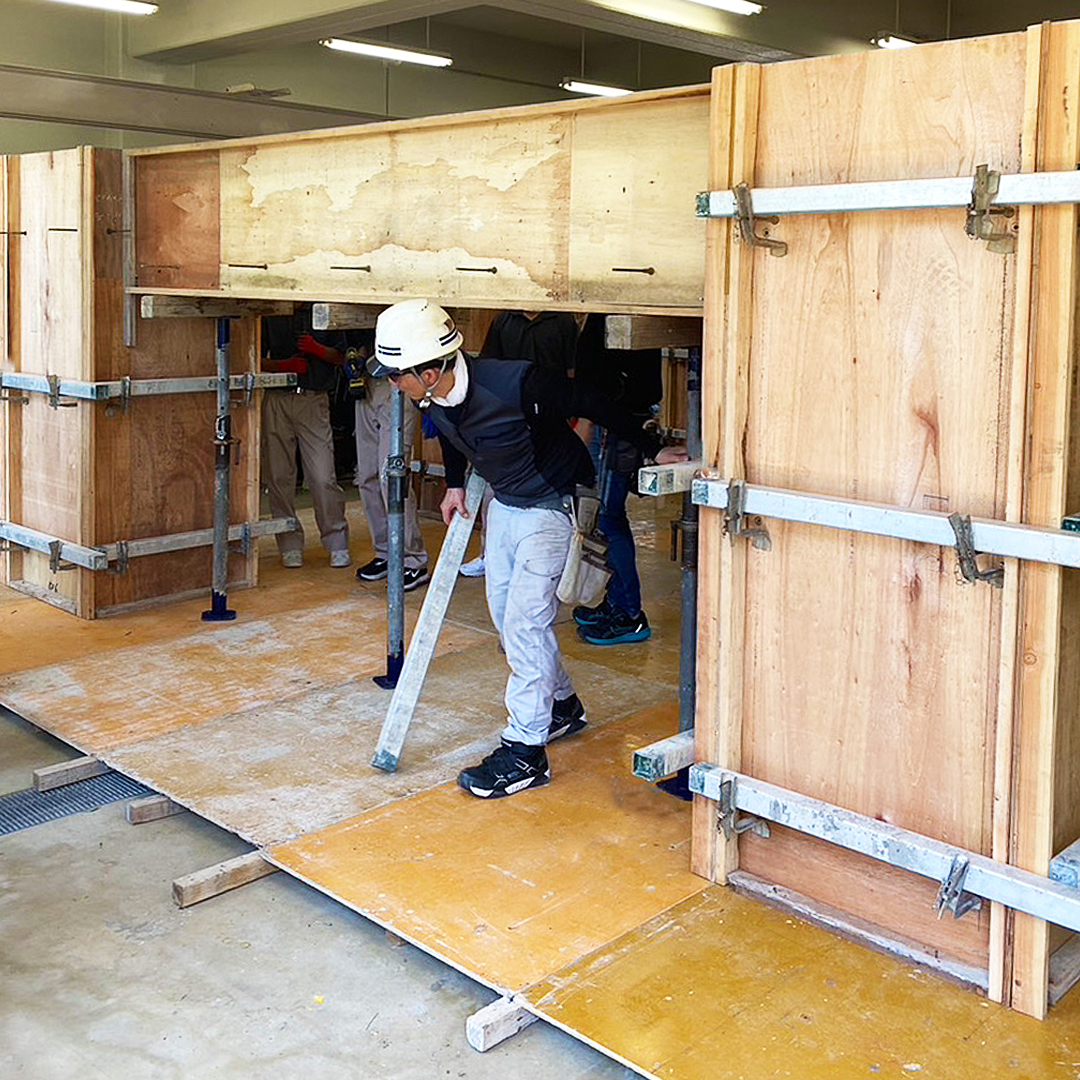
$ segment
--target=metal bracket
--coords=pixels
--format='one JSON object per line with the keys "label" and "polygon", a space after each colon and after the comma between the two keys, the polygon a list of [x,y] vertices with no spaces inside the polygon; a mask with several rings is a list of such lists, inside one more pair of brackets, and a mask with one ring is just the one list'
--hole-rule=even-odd
{"label": "metal bracket", "polygon": [[957,920],[971,911],[978,911],[981,906],[981,899],[977,896],[964,891],[964,884],[971,862],[965,855],[955,855],[948,874],[942,883],[935,901],[935,908],[940,919],[946,909],[951,911]]}
{"label": "metal bracket", "polygon": [[250,522],[243,522],[240,528],[240,536],[237,549],[238,553],[245,557],[250,553],[253,539]]}
{"label": "metal bracket", "polygon": [[997,223],[1003,218],[1011,218],[1015,215],[1014,207],[992,205],[1000,188],[1001,174],[984,164],[978,166],[975,173],[965,229],[970,239],[986,241],[989,252],[1001,254],[1010,254],[1016,251],[1016,237],[1010,230],[997,230]]}
{"label": "metal bracket", "polygon": [[78,565],[74,563],[65,563],[61,562],[63,545],[62,541],[58,540],[52,540],[49,544],[49,564],[50,572],[54,574],[60,572],[79,569]]}
{"label": "metal bracket", "polygon": [[243,376],[243,382],[241,396],[240,398],[232,403],[236,406],[248,408],[253,404],[256,385],[255,373],[252,371],[246,371]]}
{"label": "metal bracket", "polygon": [[116,542],[116,554],[115,558],[116,566],[107,568],[109,573],[119,576],[123,576],[128,572],[129,566],[129,549],[128,542],[122,540]]}
{"label": "metal bracket", "polygon": [[948,516],[948,521],[954,532],[956,539],[956,546],[959,569],[964,580],[969,583],[986,582],[997,588],[1003,587],[1004,577],[1004,568],[980,569],[977,562],[977,553],[974,547],[971,520],[969,516],[954,513]]}
{"label": "metal bracket", "polygon": [[771,539],[767,530],[761,523],[761,518],[755,518],[756,525],[749,527],[745,524],[746,518],[743,507],[746,493],[744,480],[732,480],[728,486],[724,525],[724,530],[733,543],[739,538],[749,539],[755,548],[762,551],[771,551]]}
{"label": "metal bracket", "polygon": [[110,404],[105,407],[105,415],[108,417],[127,414],[132,394],[132,380],[130,376],[122,376],[120,381],[119,404]]}
{"label": "metal bracket", "polygon": [[4,401],[14,404],[27,405],[30,399],[28,395],[15,395],[5,389],[0,392],[0,401]]}
{"label": "metal bracket", "polygon": [[747,183],[739,183],[733,190],[736,201],[739,236],[741,240],[749,246],[766,248],[773,256],[785,256],[788,250],[785,242],[758,235],[756,231],[756,222],[760,220],[772,224],[777,224],[779,219],[775,217],[755,218],[752,204],[751,189]]}
{"label": "metal bracket", "polygon": [[724,833],[725,839],[730,840],[743,833],[750,831],[766,839],[771,835],[768,821],[753,815],[744,815],[740,817],[735,802],[735,779],[727,779],[721,784],[718,805],[718,826]]}
{"label": "metal bracket", "polygon": [[78,401],[61,402],[60,383],[59,375],[53,374],[49,374],[47,378],[49,390],[48,391],[49,396],[48,403],[51,408],[70,408],[77,407]]}

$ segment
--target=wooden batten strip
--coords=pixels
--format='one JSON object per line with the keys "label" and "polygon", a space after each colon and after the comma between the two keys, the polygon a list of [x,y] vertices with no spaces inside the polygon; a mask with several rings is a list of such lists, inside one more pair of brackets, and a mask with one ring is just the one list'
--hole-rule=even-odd
{"label": "wooden batten strip", "polygon": [[[746,544],[725,542],[723,513],[702,509],[699,520],[698,653],[695,741],[695,759],[737,769],[741,767],[746,568]],[[702,412],[703,462],[733,479],[746,477],[741,445],[748,411],[748,370],[752,324],[754,251],[737,242],[731,222],[707,222],[706,310],[702,364]],[[742,64],[715,71],[711,111],[710,185],[730,187],[754,180],[761,66]],[[718,830],[717,806],[713,801],[694,796],[691,869],[713,881],[723,882],[738,865],[737,840],[724,841]]]}
{"label": "wooden batten strip", "polygon": [[375,304],[327,303],[318,302],[312,305],[312,324],[314,329],[323,331],[374,328],[379,313],[383,310],[383,306]]}
{"label": "wooden batten strip", "polygon": [[65,786],[108,773],[112,770],[105,764],[91,756],[84,756],[34,770],[33,775],[33,786],[36,791],[43,792]]}
{"label": "wooden batten strip", "polygon": [[703,330],[701,321],[696,318],[622,315],[615,314],[606,316],[605,325],[605,344],[608,349],[633,350],[701,346]]}
{"label": "wooden batten strip", "polygon": [[492,1002],[466,1019],[466,1037],[470,1046],[481,1053],[504,1041],[538,1020],[538,1017],[527,1009],[517,1004],[514,999],[503,997]]}
{"label": "wooden batten strip", "polygon": [[[1028,384],[1030,457],[1024,519],[1034,525],[1058,526],[1065,511],[1069,425],[1075,342],[1077,208],[1059,205],[1036,210],[1036,282],[1031,294],[1032,330]],[[1028,564],[1022,567],[1020,593],[1021,636],[1016,734],[1011,862],[1035,873],[1046,873],[1053,851],[1054,753],[1057,721],[1062,579],[1061,568]],[[1080,25],[1066,22],[1029,31],[1047,36],[1042,62],[1037,161],[1039,170],[1074,168],[1080,148],[1077,73],[1080,68]],[[1050,944],[1047,923],[1017,913],[1014,921],[1011,1006],[1040,1019],[1046,1014]]]}
{"label": "wooden batten strip", "polygon": [[174,900],[179,907],[185,908],[277,872],[278,868],[265,860],[260,852],[255,851],[223,862],[175,880],[172,887]]}
{"label": "wooden batten strip", "polygon": [[187,808],[175,802],[163,795],[153,795],[128,802],[125,811],[126,820],[131,824],[142,824],[187,812]]}
{"label": "wooden batten strip", "polygon": [[189,297],[142,295],[140,302],[140,316],[145,319],[156,318],[235,318],[286,315],[293,315],[295,302],[279,300],[251,300],[240,298],[208,297]]}

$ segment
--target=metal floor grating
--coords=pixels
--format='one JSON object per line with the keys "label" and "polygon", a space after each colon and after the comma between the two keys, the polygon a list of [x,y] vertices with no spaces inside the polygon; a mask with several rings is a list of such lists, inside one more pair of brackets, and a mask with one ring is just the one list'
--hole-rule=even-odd
{"label": "metal floor grating", "polygon": [[152,790],[120,773],[112,772],[45,792],[29,789],[0,796],[0,835],[7,835],[40,824],[78,813],[93,811],[112,802],[153,794]]}

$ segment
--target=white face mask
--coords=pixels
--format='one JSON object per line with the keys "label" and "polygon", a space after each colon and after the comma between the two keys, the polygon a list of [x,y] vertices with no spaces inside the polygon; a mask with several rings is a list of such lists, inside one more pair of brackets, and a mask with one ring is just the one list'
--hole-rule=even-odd
{"label": "white face mask", "polygon": [[454,407],[461,404],[464,400],[468,389],[468,370],[463,353],[459,350],[456,355],[453,371],[453,381],[450,389],[445,398],[430,395],[429,400],[442,407]]}

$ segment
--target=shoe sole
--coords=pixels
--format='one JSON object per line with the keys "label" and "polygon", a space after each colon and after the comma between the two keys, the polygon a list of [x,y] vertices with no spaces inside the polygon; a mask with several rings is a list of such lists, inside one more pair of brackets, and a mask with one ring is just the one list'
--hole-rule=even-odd
{"label": "shoe sole", "polygon": [[428,584],[430,581],[430,574],[423,578],[410,583],[405,584],[403,588],[403,592],[409,592]]}
{"label": "shoe sole", "polygon": [[651,629],[645,631],[622,635],[610,638],[592,638],[583,629],[580,635],[582,640],[589,644],[601,646],[638,643],[651,639]]}
{"label": "shoe sole", "polygon": [[388,576],[388,572],[385,571],[380,574],[372,575],[358,573],[356,576],[360,580],[368,582],[376,582],[384,579]]}
{"label": "shoe sole", "polygon": [[479,798],[492,799],[506,797],[533,788],[547,785],[552,777],[549,769],[545,774],[523,780],[499,789],[487,789],[472,786],[469,781],[458,775],[458,786],[472,795]]}

